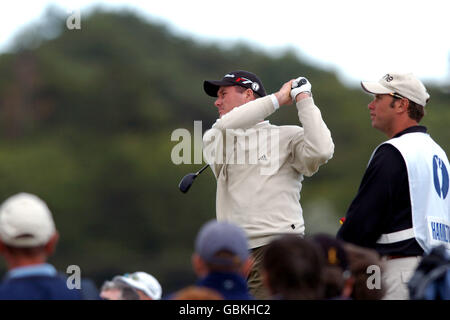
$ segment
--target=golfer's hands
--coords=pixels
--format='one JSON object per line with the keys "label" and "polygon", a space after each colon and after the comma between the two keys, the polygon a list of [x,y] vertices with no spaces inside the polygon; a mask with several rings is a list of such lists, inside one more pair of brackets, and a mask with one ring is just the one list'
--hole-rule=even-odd
{"label": "golfer's hands", "polygon": [[293,79],[283,84],[279,91],[274,94],[278,101],[280,106],[286,105],[288,104],[292,104],[292,100],[290,95],[292,83],[295,80]]}
{"label": "golfer's hands", "polygon": [[292,89],[290,93],[292,100],[297,101],[298,101],[304,98],[311,97],[311,89],[312,87],[309,81],[304,77],[300,77],[292,81]]}

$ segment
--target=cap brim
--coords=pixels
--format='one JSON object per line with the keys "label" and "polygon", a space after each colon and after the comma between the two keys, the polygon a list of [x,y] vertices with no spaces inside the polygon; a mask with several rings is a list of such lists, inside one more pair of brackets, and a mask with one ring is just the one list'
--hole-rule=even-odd
{"label": "cap brim", "polygon": [[205,80],[203,86],[206,93],[206,94],[212,97],[217,97],[218,91],[221,86],[231,86],[235,84],[226,81],[220,80]]}
{"label": "cap brim", "polygon": [[120,276],[118,276],[113,279],[113,280],[118,281],[116,280],[121,281],[129,285],[134,288],[142,291],[146,294],[148,295],[148,293],[146,289],[138,282],[137,282],[132,279],[126,277]]}
{"label": "cap brim", "polygon": [[361,84],[362,89],[368,93],[373,94],[386,94],[393,93],[393,91],[392,90],[381,85],[380,83],[376,82],[368,82],[362,81]]}
{"label": "cap brim", "polygon": [[125,283],[129,285],[135,289],[143,291],[145,294],[154,300],[159,300],[160,298],[160,296],[156,296],[142,284],[139,282],[132,279],[128,277],[121,276],[117,276],[113,278],[113,281],[120,281]]}

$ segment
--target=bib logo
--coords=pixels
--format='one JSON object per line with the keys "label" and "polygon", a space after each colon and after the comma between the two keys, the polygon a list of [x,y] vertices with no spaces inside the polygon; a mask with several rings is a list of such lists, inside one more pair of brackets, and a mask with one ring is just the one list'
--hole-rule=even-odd
{"label": "bib logo", "polygon": [[434,184],[437,194],[444,199],[445,199],[448,193],[449,189],[449,175],[446,167],[443,161],[436,155],[434,155],[433,160],[433,172]]}

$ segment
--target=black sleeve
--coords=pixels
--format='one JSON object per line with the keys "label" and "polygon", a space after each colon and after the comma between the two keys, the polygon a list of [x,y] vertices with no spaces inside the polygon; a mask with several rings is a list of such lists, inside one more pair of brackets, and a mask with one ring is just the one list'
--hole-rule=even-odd
{"label": "black sleeve", "polygon": [[337,233],[337,237],[345,241],[366,247],[374,247],[377,240],[386,228],[387,220],[392,212],[392,206],[394,205],[391,200],[399,190],[401,182],[406,170],[406,166],[402,156],[396,148],[389,144],[384,144],[378,148],[364,175],[357,194],[350,206],[347,212],[345,221]]}

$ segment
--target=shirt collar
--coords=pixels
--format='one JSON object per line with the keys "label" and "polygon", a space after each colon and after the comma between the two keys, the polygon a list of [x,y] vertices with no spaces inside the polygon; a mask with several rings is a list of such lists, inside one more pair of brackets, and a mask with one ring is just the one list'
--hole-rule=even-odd
{"label": "shirt collar", "polygon": [[393,138],[396,138],[401,136],[402,135],[407,133],[418,132],[426,133],[427,132],[427,128],[425,126],[421,126],[417,125],[418,126],[413,126],[406,129],[400,132],[393,136]]}
{"label": "shirt collar", "polygon": [[247,284],[246,279],[241,276],[235,273],[229,272],[212,272],[202,279],[199,279],[197,283],[198,285],[213,284],[215,288],[225,291],[243,291],[241,290],[247,291]]}
{"label": "shirt collar", "polygon": [[14,268],[8,271],[5,277],[10,279],[15,278],[20,278],[34,276],[53,276],[57,274],[56,270],[52,265],[47,263],[42,263],[44,264],[39,264],[21,267]]}

